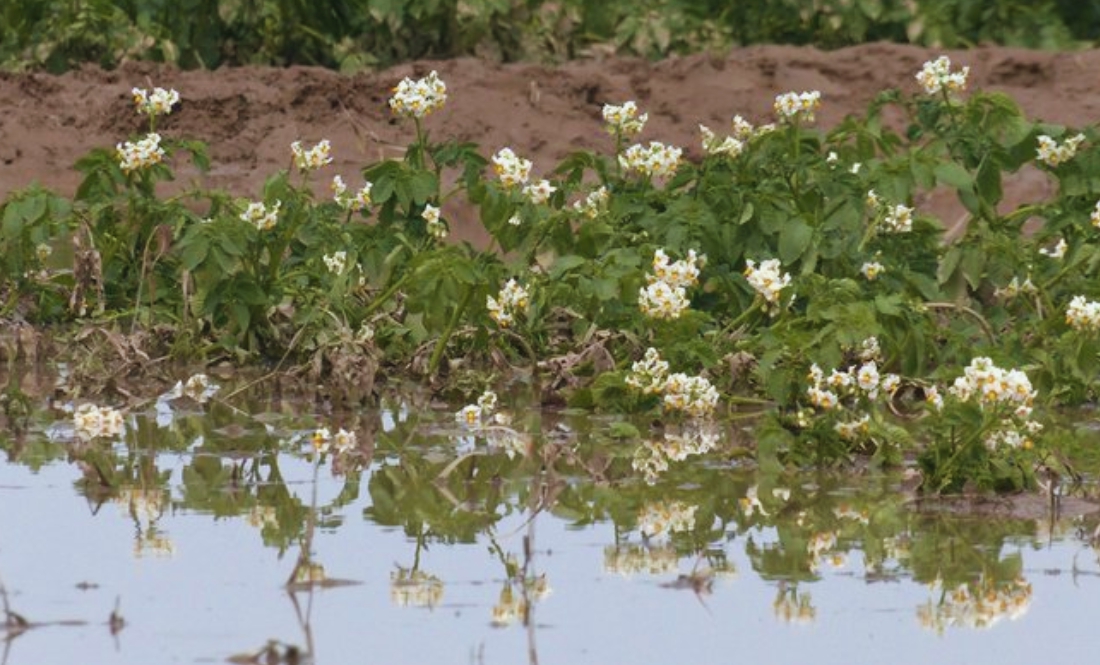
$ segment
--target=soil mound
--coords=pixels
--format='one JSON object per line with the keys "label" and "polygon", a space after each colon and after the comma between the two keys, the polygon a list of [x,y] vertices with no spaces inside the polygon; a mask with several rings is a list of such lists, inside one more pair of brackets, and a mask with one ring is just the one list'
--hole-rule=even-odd
{"label": "soil mound", "polygon": [[[72,167],[76,159],[94,147],[109,147],[144,130],[143,119],[132,111],[131,87],[175,87],[183,103],[157,127],[163,135],[201,139],[209,143],[213,167],[204,184],[245,196],[256,196],[268,174],[290,165],[290,142],[331,139],[335,160],[328,172],[351,179],[365,163],[400,154],[414,130],[391,117],[386,103],[392,87],[405,76],[420,77],[435,68],[449,86],[449,104],[424,124],[433,135],[477,142],[487,155],[506,145],[535,162],[534,175],[546,174],[560,158],[578,149],[611,150],[611,140],[601,129],[601,105],[634,99],[651,116],[641,140],[659,140],[685,147],[688,156],[699,158],[698,123],[723,131],[735,113],[757,123],[771,121],[774,96],[785,91],[821,90],[823,105],[817,123],[827,129],[849,114],[861,114],[870,100],[884,88],[916,89],[915,72],[940,53],[905,45],[869,44],[827,52],[808,47],[764,46],[650,62],[633,59],[580,60],[557,67],[494,63],[472,59],[409,63],[388,70],[345,76],[320,68],[246,68],[183,72],[146,63],[131,63],[111,72],[91,67],[61,75],[0,73],[0,197],[35,182],[70,196],[81,178]],[[1053,53],[984,46],[970,51],[947,52],[955,64],[971,66],[971,89],[1000,90],[1014,97],[1032,118],[1080,127],[1100,117],[1100,51]],[[1009,204],[1042,196],[1047,183],[1040,173],[1023,173],[1007,186]],[[929,202],[950,223],[950,202]],[[181,181],[196,177],[187,165],[176,165]]]}

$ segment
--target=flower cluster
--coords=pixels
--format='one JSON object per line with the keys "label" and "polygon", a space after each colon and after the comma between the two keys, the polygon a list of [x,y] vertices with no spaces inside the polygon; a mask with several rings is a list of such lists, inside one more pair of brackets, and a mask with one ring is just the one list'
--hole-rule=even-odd
{"label": "flower cluster", "polygon": [[718,442],[718,434],[709,427],[692,427],[680,433],[666,432],[662,440],[648,440],[636,449],[631,465],[635,471],[643,474],[647,483],[654,484],[662,473],[668,470],[671,462],[681,462],[691,456],[705,454],[714,448]]}
{"label": "flower cluster", "polygon": [[1079,295],[1072,299],[1067,309],[1065,319],[1067,324],[1075,330],[1093,333],[1100,332],[1100,302],[1086,300],[1085,296]]}
{"label": "flower cluster", "polygon": [[165,151],[160,145],[161,137],[155,133],[150,133],[145,138],[135,142],[120,143],[116,145],[116,153],[119,159],[122,171],[128,174],[134,171],[160,163],[165,156]]}
{"label": "flower cluster", "polygon": [[942,580],[937,579],[931,586],[932,599],[917,608],[918,619],[922,626],[941,633],[948,627],[987,629],[1006,617],[1014,621],[1026,613],[1032,599],[1032,587],[1023,577],[1000,583],[991,578],[983,577],[972,585],[962,584],[945,593],[942,588]]}
{"label": "flower cluster", "polygon": [[[834,368],[827,376],[817,364],[812,365],[809,374],[810,385],[807,389],[807,394],[812,405],[825,412],[839,407],[842,400],[848,398],[875,400],[882,393],[889,395],[893,394],[901,384],[901,378],[895,374],[880,375],[876,361],[872,355],[868,354],[861,365],[852,365],[842,372]],[[845,425],[837,429],[845,438],[854,438],[854,434],[866,431],[867,420],[856,420],[854,425]]]}
{"label": "flower cluster", "polygon": [[444,584],[442,580],[434,575],[415,569],[408,569],[400,568],[391,573],[390,595],[392,603],[401,607],[419,607],[434,608],[442,601],[444,590]]}
{"label": "flower cluster", "polygon": [[679,563],[679,555],[675,547],[670,543],[660,543],[656,545],[624,544],[605,547],[603,567],[605,571],[627,576],[638,573],[655,575],[664,574],[676,571]]}
{"label": "flower cluster", "polygon": [[744,275],[749,284],[759,295],[763,297],[768,307],[776,306],[782,290],[790,284],[791,278],[790,273],[781,273],[781,262],[777,259],[770,259],[762,261],[758,267],[753,260],[747,259]]}
{"label": "flower cluster", "polygon": [[646,276],[648,285],[639,290],[639,306],[644,314],[653,318],[669,320],[677,318],[691,305],[686,295],[686,289],[697,284],[700,267],[705,265],[706,257],[690,249],[688,258],[671,263],[665,251],[659,248],[655,253],[653,261],[653,273]]}
{"label": "flower cluster", "polygon": [[668,362],[662,359],[657,349],[651,347],[646,350],[643,360],[637,361],[632,364],[632,371],[625,381],[628,385],[646,395],[663,393],[668,374],[669,366]]}
{"label": "flower cluster", "polygon": [[935,60],[925,62],[922,68],[915,77],[926,94],[933,95],[939,94],[945,89],[949,92],[962,92],[966,87],[969,67],[965,66],[955,72],[951,72],[951,62],[947,56],[941,56]]}
{"label": "flower cluster", "polygon": [[590,219],[594,219],[600,215],[606,208],[609,200],[609,192],[605,186],[601,186],[593,191],[582,201],[578,201],[573,204],[574,210]]}
{"label": "flower cluster", "polygon": [[607,131],[612,134],[627,137],[633,136],[641,132],[648,119],[648,114],[639,114],[635,102],[629,100],[620,106],[605,104],[602,110],[603,119],[607,125]]}
{"label": "flower cluster", "polygon": [[646,395],[655,394],[663,394],[663,403],[666,408],[682,412],[693,417],[702,417],[710,414],[716,405],[719,397],[718,392],[705,377],[695,377],[680,373],[668,375],[669,366],[656,349],[648,348],[643,360],[633,364],[631,373],[625,378],[628,385]]}
{"label": "flower cluster", "polygon": [[865,200],[866,205],[873,210],[875,217],[882,216],[882,227],[886,232],[895,233],[906,233],[912,230],[913,215],[914,209],[903,204],[888,204],[873,190],[869,190],[866,195]]}
{"label": "flower cluster", "polygon": [[948,392],[961,402],[967,402],[976,397],[981,407],[1006,405],[1012,407],[1016,416],[1025,419],[1031,414],[1033,401],[1037,395],[1025,373],[1017,369],[1006,370],[996,366],[989,357],[975,357],[964,370],[964,374],[956,379]]}
{"label": "flower cluster", "polygon": [[324,255],[323,260],[329,271],[338,275],[343,273],[346,267],[346,251],[340,250],[330,254]]}
{"label": "flower cluster", "polygon": [[701,135],[702,150],[708,155],[726,155],[732,157],[740,155],[744,148],[744,142],[730,135],[720,139],[711,129],[704,125],[700,124],[699,128]]}
{"label": "flower cluster", "polygon": [[1038,139],[1037,156],[1039,160],[1048,166],[1054,168],[1074,157],[1079,146],[1086,139],[1083,134],[1079,133],[1067,139],[1061,146],[1051,137],[1047,135],[1040,135]]}
{"label": "flower cluster", "polygon": [[641,511],[638,517],[638,529],[646,537],[652,539],[662,535],[692,530],[695,526],[695,514],[697,506],[687,504],[681,501],[671,501],[648,505]]}
{"label": "flower cluster", "polygon": [[777,619],[789,624],[808,624],[814,622],[816,618],[816,609],[813,605],[811,594],[804,592],[800,594],[796,586],[786,587],[781,584],[776,598],[773,602],[773,613]]}
{"label": "flower cluster", "polygon": [[1014,277],[1006,287],[994,289],[994,297],[1006,300],[1012,299],[1021,294],[1028,295],[1033,295],[1039,291],[1029,276],[1021,283],[1018,277]]}
{"label": "flower cluster", "polygon": [[124,427],[123,417],[119,410],[108,407],[99,407],[90,403],[85,403],[75,409],[73,417],[75,432],[78,437],[85,440],[101,437],[115,437],[121,434]]}
{"label": "flower cluster", "polygon": [[517,283],[515,279],[510,279],[500,291],[497,298],[487,295],[487,307],[490,316],[501,328],[508,328],[513,322],[516,312],[526,310],[528,306],[529,294],[525,288]]}
{"label": "flower cluster", "polygon": [[731,122],[732,128],[732,137],[740,141],[745,142],[752,138],[775,130],[775,125],[770,123],[755,127],[749,122],[739,115],[735,115]]}
{"label": "flower cluster", "polygon": [[800,93],[792,92],[784,93],[776,97],[773,106],[774,110],[781,120],[788,122],[802,121],[813,122],[815,118],[815,113],[820,107],[821,94],[818,90]]}
{"label": "flower cluster", "polygon": [[501,591],[497,602],[492,609],[492,625],[499,627],[504,627],[520,619],[527,620],[529,613],[529,599],[535,602],[546,597],[551,590],[544,574],[521,581],[523,585],[519,592],[514,589],[511,582],[506,582]]}
{"label": "flower cluster", "polygon": [[330,142],[325,138],[311,148],[307,150],[303,148],[300,141],[295,141],[291,144],[291,148],[294,158],[295,165],[300,171],[305,172],[316,170],[332,162]]}
{"label": "flower cluster", "polygon": [[630,146],[618,157],[619,163],[623,170],[629,172],[638,172],[648,177],[656,176],[665,177],[673,175],[679,166],[682,155],[682,149],[666,145],[656,141],[651,141],[648,146],[637,144]]}
{"label": "flower cluster", "polygon": [[326,454],[330,453],[338,455],[346,454],[355,450],[358,444],[356,434],[340,428],[334,436],[326,426],[314,431],[310,438],[312,444],[315,451],[321,454]]}
{"label": "flower cluster", "polygon": [[1090,215],[1090,220],[1091,224],[1095,227],[1100,228],[1100,201],[1098,201],[1095,206],[1093,211]]}
{"label": "flower cluster", "polygon": [[250,202],[243,213],[239,216],[241,220],[252,224],[260,231],[265,231],[274,228],[278,220],[278,216],[281,206],[281,202],[277,201],[269,210],[263,202]]}
{"label": "flower cluster", "polygon": [[533,205],[540,205],[546,203],[557,188],[553,187],[548,180],[542,179],[535,183],[524,186],[522,193]]}
{"label": "flower cluster", "polygon": [[172,106],[180,101],[179,93],[173,89],[154,88],[151,93],[146,90],[135,87],[131,91],[134,103],[138,111],[150,116],[167,115],[171,113]]}
{"label": "flower cluster", "polygon": [[669,376],[665,383],[663,401],[666,408],[682,412],[693,417],[704,417],[713,412],[719,398],[718,390],[703,376],[691,376],[681,373],[676,373]]}
{"label": "flower cluster", "polygon": [[389,101],[391,111],[396,115],[407,117],[421,118],[441,108],[447,100],[447,92],[446,85],[438,76],[437,72],[433,70],[426,78],[415,80],[405,77],[393,90],[394,94]]}
{"label": "flower cluster", "polygon": [[426,231],[432,237],[438,240],[442,240],[446,238],[448,231],[446,226],[440,217],[440,208],[427,203],[421,214],[422,219],[426,221]]}
{"label": "flower cluster", "polygon": [[505,147],[498,151],[491,159],[495,171],[504,187],[508,189],[527,183],[532,166],[532,161],[517,157],[511,148]]}
{"label": "flower cluster", "polygon": [[334,201],[341,207],[350,211],[359,211],[367,208],[371,203],[371,192],[373,187],[373,183],[366,181],[363,187],[356,192],[354,196],[347,196],[347,187],[341,176],[337,175],[333,177],[331,186]]}

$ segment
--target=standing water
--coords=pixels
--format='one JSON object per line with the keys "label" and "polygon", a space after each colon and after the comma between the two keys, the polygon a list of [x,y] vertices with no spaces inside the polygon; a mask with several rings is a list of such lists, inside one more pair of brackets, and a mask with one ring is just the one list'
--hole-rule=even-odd
{"label": "standing water", "polygon": [[0,466],[0,574],[7,617],[2,663],[629,663],[633,665],[743,661],[765,663],[987,663],[1092,662],[1096,655],[1095,617],[1100,615],[1100,573],[1091,507],[1081,502],[991,501],[964,506],[916,501],[903,474],[797,471],[750,466],[742,437],[729,428],[691,427],[630,437],[631,427],[587,416],[531,412],[501,421],[463,417],[413,398],[383,402],[380,409],[324,419],[276,406],[217,400],[200,391],[184,391],[127,410],[117,428],[89,432],[76,414],[56,410],[31,418],[26,432],[0,434],[8,462]]}

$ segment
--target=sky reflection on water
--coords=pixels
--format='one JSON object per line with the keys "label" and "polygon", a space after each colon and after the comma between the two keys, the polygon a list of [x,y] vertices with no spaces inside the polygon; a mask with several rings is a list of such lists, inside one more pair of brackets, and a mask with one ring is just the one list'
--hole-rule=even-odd
{"label": "sky reflection on water", "polygon": [[[917,515],[903,507],[895,479],[878,478],[860,484],[819,474],[766,475],[709,459],[673,470],[650,486],[630,469],[633,452],[609,453],[582,436],[566,448],[580,461],[559,462],[562,474],[541,473],[521,457],[484,451],[485,440],[455,435],[449,413],[404,419],[383,418],[374,432],[374,457],[354,482],[332,473],[328,458],[316,474],[317,528],[311,550],[327,579],[355,583],[288,592],[313,494],[315,469],[299,442],[308,425],[297,422],[219,441],[226,423],[184,422],[182,440],[135,415],[126,439],[111,448],[121,486],[102,493],[89,491],[83,472],[90,457],[67,462],[65,441],[36,463],[23,456],[0,466],[0,572],[12,611],[43,624],[6,640],[5,663],[110,663],[217,662],[258,651],[272,639],[313,652],[314,663],[650,663],[747,661],[767,663],[981,663],[1090,662],[1095,656],[1094,623],[1100,611],[1100,564],[1087,539],[1096,521],[1061,521],[1050,539],[1043,521]],[[127,625],[115,636],[106,624],[116,601]],[[612,455],[597,483],[580,473]],[[434,433],[422,439],[409,437],[419,428]],[[528,626],[523,621],[522,597],[528,598]],[[457,446],[476,454],[461,462]],[[541,500],[549,509],[530,515]]]}

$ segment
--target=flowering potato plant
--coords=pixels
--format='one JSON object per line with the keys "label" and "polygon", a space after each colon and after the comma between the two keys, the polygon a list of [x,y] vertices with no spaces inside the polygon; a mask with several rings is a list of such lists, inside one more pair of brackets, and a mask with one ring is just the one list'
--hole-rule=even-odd
{"label": "flowering potato plant", "polygon": [[[1100,354],[1097,274],[1100,269],[1100,162],[1092,128],[1076,130],[1030,122],[1006,95],[967,91],[967,70],[941,58],[925,64],[907,90],[885,91],[862,117],[850,117],[829,132],[815,127],[815,112],[829,100],[814,90],[777,95],[774,116],[757,125],[736,114],[726,130],[701,127],[701,160],[647,135],[645,110],[632,101],[604,106],[606,149],[571,155],[558,165],[536,164],[506,145],[486,157],[475,144],[432,140],[428,127],[454,93],[436,74],[398,84],[388,105],[411,136],[404,158],[365,165],[360,176],[331,172],[335,146],[325,139],[297,140],[288,147],[288,170],[272,174],[262,190],[240,198],[195,187],[168,199],[157,192],[182,149],[205,166],[203,144],[156,133],[156,118],[174,110],[178,93],[134,90],[135,107],[149,116],[149,134],[94,153],[77,165],[87,175],[73,203],[34,189],[3,202],[4,297],[31,321],[114,322],[134,329],[172,328],[174,355],[279,360],[370,394],[376,375],[421,374],[441,391],[478,373],[526,376],[546,400],[612,411],[641,411],[684,422],[720,418],[738,403],[773,406],[761,433],[759,455],[787,462],[838,461],[865,453],[886,464],[919,454],[928,489],[1025,487],[1043,443],[1034,408],[1096,399]],[[1058,185],[1055,197],[1011,210],[1003,209],[1003,176],[1025,167],[1041,169]],[[953,189],[969,218],[956,233],[920,208],[926,193]],[[449,239],[453,214],[463,208],[477,213],[492,242],[483,249]],[[991,384],[945,390],[962,369],[994,382],[1011,400],[985,399]],[[51,251],[67,241],[75,246],[72,271],[56,266]],[[912,428],[897,421],[921,410],[924,397],[935,403]]]}

